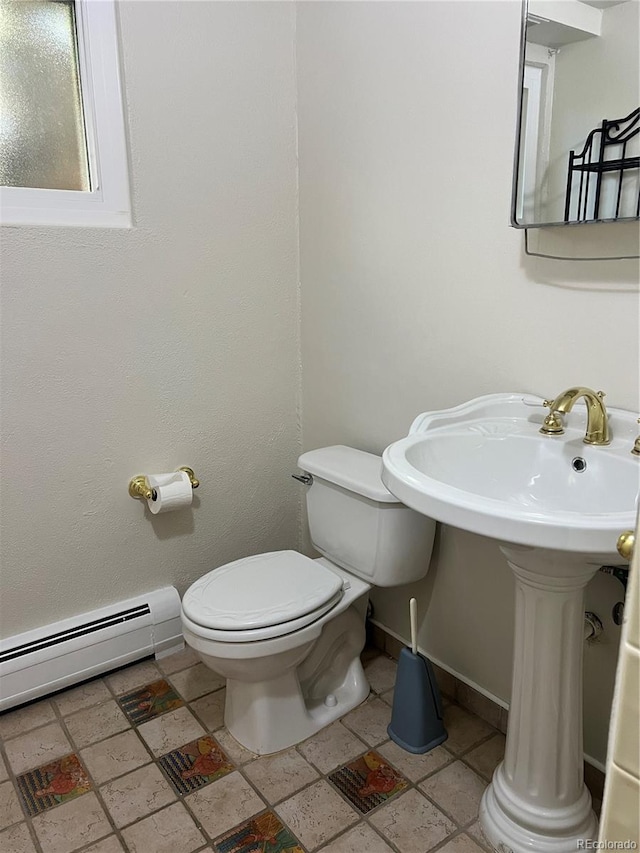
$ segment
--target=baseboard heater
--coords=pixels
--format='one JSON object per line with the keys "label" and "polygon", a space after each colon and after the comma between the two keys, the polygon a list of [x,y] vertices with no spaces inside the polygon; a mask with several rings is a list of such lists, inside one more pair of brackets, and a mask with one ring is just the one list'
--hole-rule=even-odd
{"label": "baseboard heater", "polygon": [[5,710],[150,655],[162,657],[183,647],[180,613],[180,599],[176,588],[167,587],[17,635],[0,641],[0,711]]}

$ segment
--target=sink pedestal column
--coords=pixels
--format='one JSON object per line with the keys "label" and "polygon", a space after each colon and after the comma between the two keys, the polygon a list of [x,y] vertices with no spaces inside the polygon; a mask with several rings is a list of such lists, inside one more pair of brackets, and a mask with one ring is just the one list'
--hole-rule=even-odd
{"label": "sink pedestal column", "polygon": [[597,570],[597,565],[589,565],[577,554],[538,550],[515,546],[500,546],[516,578],[515,638],[512,691],[505,755],[483,797],[480,809],[481,826],[487,838],[499,853],[575,853],[583,847],[578,842],[597,839],[597,820],[591,808],[591,797],[583,782],[582,669],[584,589]]}

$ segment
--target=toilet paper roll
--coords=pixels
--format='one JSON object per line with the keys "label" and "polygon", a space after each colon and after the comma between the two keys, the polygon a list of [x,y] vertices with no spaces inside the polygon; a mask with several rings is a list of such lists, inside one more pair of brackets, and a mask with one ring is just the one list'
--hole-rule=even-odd
{"label": "toilet paper roll", "polygon": [[190,506],[192,502],[193,490],[188,475],[183,471],[151,475],[147,476],[148,483],[156,495],[156,500],[151,499],[147,501],[148,507],[153,514],[158,514]]}

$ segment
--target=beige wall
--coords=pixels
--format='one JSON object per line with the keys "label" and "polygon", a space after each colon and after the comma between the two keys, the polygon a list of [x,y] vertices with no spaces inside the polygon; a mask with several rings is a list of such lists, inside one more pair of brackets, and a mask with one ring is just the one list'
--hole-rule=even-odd
{"label": "beige wall", "polygon": [[[298,536],[298,493],[287,476],[300,451],[297,412],[299,389],[298,290],[294,59],[295,9],[289,4],[125,2],[119,4],[130,141],[135,228],[131,231],[83,229],[2,229],[2,493],[1,636],[6,636],[167,584],[180,589],[213,567],[252,552],[295,546]],[[152,518],[126,494],[128,479],[136,473],[170,470],[182,464],[192,464],[201,481],[193,510]]]}
{"label": "beige wall", "polygon": [[[550,396],[577,382],[606,390],[611,405],[638,409],[638,304],[636,262],[566,263],[526,258],[521,233],[508,227],[516,104],[520,3],[492,2],[361,3],[301,3],[297,27],[302,306],[303,430],[304,449],[344,442],[376,453],[407,432],[413,418],[422,411],[454,405],[481,394],[498,391],[526,391]],[[409,593],[417,590],[421,615],[420,643],[432,656],[494,696],[509,700],[514,585],[495,542],[443,527],[429,576],[411,589],[378,591],[373,597],[378,620],[407,638]],[[589,589],[588,602],[607,626],[602,644],[586,651],[586,748],[593,757],[603,761],[619,632],[610,619],[611,608],[623,590],[613,578],[598,576]],[[564,235],[569,249],[582,254],[581,234]],[[605,231],[605,248],[616,253],[615,231]]]}
{"label": "beige wall", "polygon": [[[136,227],[129,232],[82,229],[5,229],[2,236],[3,337],[1,634],[6,636],[165,584],[184,586],[210,568],[251,552],[294,546],[298,538],[299,493],[288,477],[299,451],[300,403],[296,166],[295,13],[293,3],[122,3],[120,9]],[[519,2],[334,3],[300,3],[297,13],[304,392],[304,443],[307,449],[339,441],[376,452],[406,432],[415,414],[499,389],[551,394],[577,381],[605,389],[613,405],[638,408],[638,305],[635,264],[564,264],[524,258],[521,234],[508,227],[515,113]],[[495,696],[508,699],[513,608],[511,576],[494,542],[443,527],[431,572],[417,587],[422,614],[421,643],[438,660]],[[608,615],[619,594],[617,581],[599,576],[590,587],[590,603],[606,622],[606,640],[587,654],[587,748],[602,759],[618,635]],[[150,519],[126,493],[128,479],[138,472],[170,469],[191,463],[202,482],[193,511]],[[406,590],[376,594],[376,615],[389,627],[406,636]]]}

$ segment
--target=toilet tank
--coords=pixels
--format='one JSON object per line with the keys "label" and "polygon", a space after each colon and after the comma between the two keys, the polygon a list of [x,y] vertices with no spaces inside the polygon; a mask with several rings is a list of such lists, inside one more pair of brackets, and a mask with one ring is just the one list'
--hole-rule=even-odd
{"label": "toilet tank", "polygon": [[435,531],[435,521],[404,506],[386,489],[381,479],[382,457],[341,445],[306,452],[299,457],[298,466],[313,477],[313,483],[307,487],[306,497],[311,540],[316,549],[334,563],[374,585],[382,587],[398,586],[421,578],[428,571]]}

